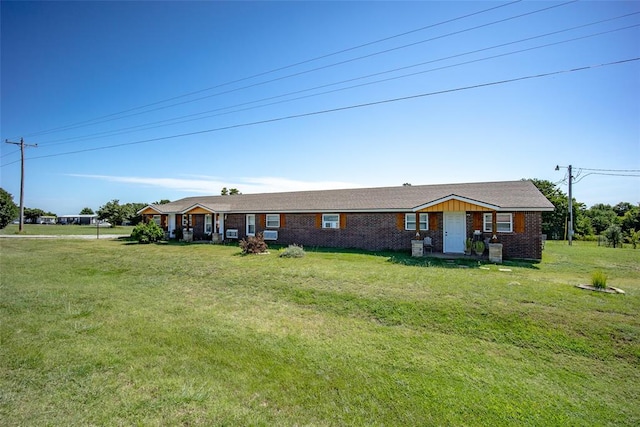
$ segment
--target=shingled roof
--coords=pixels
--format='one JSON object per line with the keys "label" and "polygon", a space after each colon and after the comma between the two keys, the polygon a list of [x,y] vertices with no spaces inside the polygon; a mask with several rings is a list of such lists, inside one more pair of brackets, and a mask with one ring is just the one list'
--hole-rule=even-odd
{"label": "shingled roof", "polygon": [[236,213],[332,212],[390,212],[394,211],[403,212],[415,210],[420,206],[452,198],[491,207],[499,211],[552,211],[554,207],[530,180],[457,184],[404,186],[292,192],[230,195],[224,196],[200,196],[184,198],[167,204],[148,206],[160,213],[183,213],[198,206],[214,212]]}

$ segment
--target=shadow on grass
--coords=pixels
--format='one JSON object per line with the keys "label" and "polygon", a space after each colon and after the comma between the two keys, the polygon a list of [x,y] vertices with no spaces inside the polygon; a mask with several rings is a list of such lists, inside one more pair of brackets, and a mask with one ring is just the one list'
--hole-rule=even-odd
{"label": "shadow on grass", "polygon": [[[467,268],[478,267],[485,265],[496,265],[492,263],[486,258],[466,257],[450,257],[439,256],[413,257],[407,253],[398,252],[396,253],[387,253],[384,255],[389,257],[388,261],[392,263],[411,266],[426,267],[460,268],[469,267]],[[538,265],[540,261],[530,260],[503,260],[502,266],[506,268],[511,267],[534,269],[539,269]]]}
{"label": "shadow on grass", "polygon": [[[442,254],[438,254],[438,256],[412,257],[408,251],[396,251],[392,250],[372,251],[354,248],[340,248],[309,246],[305,246],[304,251],[309,253],[342,254],[348,254],[363,255],[387,258],[388,262],[402,265],[420,267],[465,268],[463,267],[474,268],[485,265],[494,265],[494,263],[490,263],[487,258],[467,257],[459,257],[457,256],[447,257]],[[500,265],[506,268],[511,267],[535,269],[539,269],[538,265],[540,261],[534,260],[517,260],[505,260]],[[184,242],[173,239],[166,241],[156,242],[156,244],[175,246],[191,246],[210,242],[201,241],[197,242]],[[285,249],[290,245],[284,244],[277,244],[273,243],[268,245],[268,251],[272,253]],[[128,245],[133,244],[140,244],[127,236],[118,239]],[[231,243],[222,243],[217,245],[238,247],[237,242]],[[246,256],[240,251],[233,255],[236,256]]]}
{"label": "shadow on grass", "polygon": [[[435,256],[416,257],[412,257],[408,251],[396,251],[392,250],[372,251],[350,248],[304,247],[306,252],[356,254],[374,256],[387,258],[388,262],[402,265],[422,267],[445,267],[443,268],[478,267],[484,265],[495,265],[485,258],[454,256],[448,257],[443,254],[435,254]],[[512,260],[503,260],[502,266],[506,268],[511,267],[535,269],[539,269],[538,265],[540,261],[534,260],[524,260],[514,259]]]}

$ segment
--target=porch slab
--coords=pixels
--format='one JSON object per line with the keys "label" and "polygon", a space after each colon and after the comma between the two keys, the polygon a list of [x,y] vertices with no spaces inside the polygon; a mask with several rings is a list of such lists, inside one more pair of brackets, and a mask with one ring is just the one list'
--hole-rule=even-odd
{"label": "porch slab", "polygon": [[474,260],[488,260],[488,257],[484,255],[480,256],[474,255],[469,255],[454,253],[444,253],[436,252],[432,253],[430,252],[423,255],[424,258],[431,258],[447,260],[457,260],[461,259]]}

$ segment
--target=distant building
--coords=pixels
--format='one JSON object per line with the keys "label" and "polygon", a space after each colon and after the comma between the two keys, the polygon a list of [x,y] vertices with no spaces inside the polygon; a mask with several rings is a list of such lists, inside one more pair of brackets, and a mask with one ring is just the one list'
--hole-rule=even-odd
{"label": "distant building", "polygon": [[57,224],[68,225],[74,224],[77,225],[95,225],[97,221],[97,214],[87,215],[82,215],[79,214],[75,215],[62,215],[57,217]]}
{"label": "distant building", "polygon": [[56,216],[40,216],[36,219],[36,223],[39,224],[56,224]]}

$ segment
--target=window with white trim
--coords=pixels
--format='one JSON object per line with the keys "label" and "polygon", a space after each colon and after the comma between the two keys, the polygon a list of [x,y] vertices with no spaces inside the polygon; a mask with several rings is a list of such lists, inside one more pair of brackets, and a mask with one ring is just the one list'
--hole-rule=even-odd
{"label": "window with white trim", "polygon": [[255,214],[247,214],[246,217],[246,234],[249,236],[254,236],[256,231]]}
{"label": "window with white trim", "polygon": [[212,215],[210,214],[205,214],[205,218],[204,229],[205,233],[212,233]]}
{"label": "window with white trim", "polygon": [[[416,230],[416,213],[405,213],[405,230]],[[428,230],[428,213],[419,213],[419,222],[420,220],[419,226],[421,231]]]}
{"label": "window with white trim", "polygon": [[[508,233],[513,232],[513,215],[510,213],[496,213],[497,228],[497,232],[504,233]],[[492,227],[492,213],[485,213],[484,216],[483,227],[483,231],[489,233],[493,232]]]}
{"label": "window with white trim", "polygon": [[327,228],[338,229],[339,227],[340,215],[338,214],[323,214],[322,217],[322,228]]}
{"label": "window with white trim", "polygon": [[153,220],[158,226],[162,226],[161,221],[161,215],[153,215]]}
{"label": "window with white trim", "polygon": [[267,229],[268,228],[279,228],[280,226],[280,214],[266,214],[266,220],[265,220]]}

